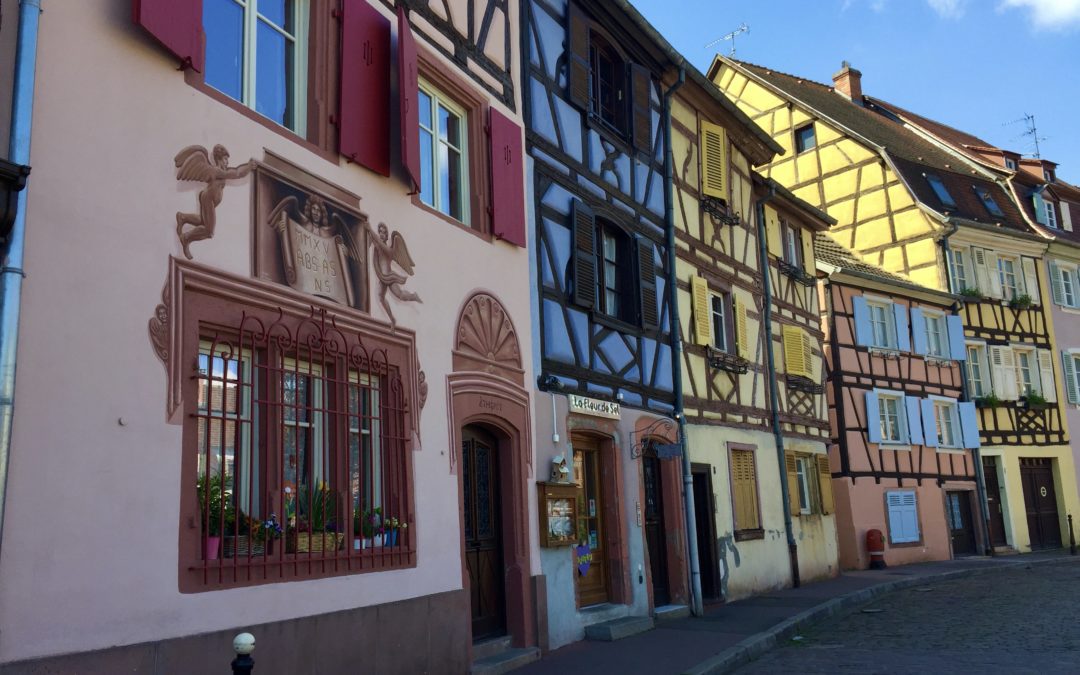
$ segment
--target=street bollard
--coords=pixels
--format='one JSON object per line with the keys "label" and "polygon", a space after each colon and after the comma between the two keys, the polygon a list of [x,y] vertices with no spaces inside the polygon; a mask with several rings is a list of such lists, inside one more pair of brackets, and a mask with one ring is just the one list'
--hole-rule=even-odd
{"label": "street bollard", "polygon": [[1070,549],[1070,555],[1075,556],[1077,555],[1077,551],[1074,533],[1073,520],[1072,513],[1067,516],[1068,520],[1069,529]]}
{"label": "street bollard", "polygon": [[254,660],[251,655],[255,647],[255,639],[253,635],[249,633],[241,633],[234,638],[233,647],[236,656],[231,665],[233,675],[251,675],[255,664]]}

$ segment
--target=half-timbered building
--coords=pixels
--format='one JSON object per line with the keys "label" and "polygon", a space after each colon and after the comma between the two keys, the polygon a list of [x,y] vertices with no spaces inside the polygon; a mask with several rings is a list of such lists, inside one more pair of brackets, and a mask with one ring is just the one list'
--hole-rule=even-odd
{"label": "half-timbered building", "polygon": [[[717,56],[709,75],[789,152],[760,170],[837,219],[829,234],[866,261],[926,287],[961,295],[971,399],[977,399],[992,545],[1020,550],[1056,545],[1067,530],[1066,514],[1078,505],[1072,455],[1056,385],[1053,331],[1044,302],[1049,296],[1041,264],[1048,242],[1025,222],[999,174],[930,139],[907,123],[896,107],[862,94],[861,74],[845,63],[829,86],[760,66]],[[1036,508],[1026,497],[1022,477],[1027,476],[1041,501]],[[1029,506],[1039,512],[1042,525],[1032,530]]]}
{"label": "half-timbered building", "polygon": [[[518,4],[497,0],[290,0],[94,0],[45,3],[3,3],[4,51],[17,7],[40,14],[32,135],[35,172],[27,200],[23,299],[15,392],[19,408],[11,438],[0,572],[0,670],[210,672],[227,669],[236,632],[255,634],[259,673],[468,672],[475,639],[501,637],[484,654],[506,647],[537,656],[533,579],[539,564],[535,532],[528,255],[526,250]],[[20,46],[35,37],[20,29]]]}
{"label": "half-timbered building", "polygon": [[984,550],[985,532],[976,487],[976,450],[980,443],[975,404],[965,399],[962,367],[966,346],[957,296],[913,284],[909,279],[868,264],[823,233],[816,238],[823,324],[826,332],[826,389],[833,432],[830,459],[836,504],[841,565],[846,569],[863,569],[871,562],[865,542],[869,530],[881,531],[884,563],[892,565],[975,554]]}

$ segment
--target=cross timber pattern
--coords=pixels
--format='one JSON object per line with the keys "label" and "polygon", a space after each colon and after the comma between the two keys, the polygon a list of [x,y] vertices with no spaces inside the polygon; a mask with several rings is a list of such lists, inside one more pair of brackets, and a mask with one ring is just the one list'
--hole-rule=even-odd
{"label": "cross timber pattern", "polygon": [[[941,229],[917,205],[909,191],[879,152],[824,120],[723,63],[716,75],[715,82],[739,107],[768,133],[786,152],[759,170],[793,191],[797,196],[825,211],[839,222],[829,232],[840,242],[886,270],[904,274],[915,282],[930,288],[946,290],[945,267],[933,235]],[[815,123],[816,147],[801,153],[795,151],[794,130],[812,121]]]}
{"label": "cross timber pattern", "polygon": [[[764,331],[761,326],[763,293],[760,277],[755,196],[747,156],[724,137],[728,162],[726,192],[729,211],[740,216],[738,224],[724,223],[702,209],[702,126],[712,124],[707,116],[683,96],[675,97],[672,112],[672,147],[674,159],[674,197],[680,330],[683,341],[685,408],[688,421],[758,429],[768,429],[769,420]],[[770,254],[769,271],[773,293],[774,349],[778,357],[776,385],[784,434],[818,441],[829,436],[824,395],[788,390],[786,382],[788,355],[783,343],[784,326],[799,327],[808,338],[810,360],[801,370],[817,383],[822,372],[822,334],[818,327],[819,313],[817,291],[781,273],[776,262],[781,255],[780,220],[775,209],[768,210],[774,216],[767,219],[767,241]],[[710,290],[730,293],[729,311],[743,310],[735,320],[745,323],[746,343],[737,345],[738,355],[747,361],[747,373],[741,374],[708,365],[709,329],[704,336],[693,327],[702,321],[707,328],[712,321],[699,315],[708,311],[707,302],[694,302],[692,284],[706,284]],[[804,266],[812,276],[814,265],[811,234],[808,229],[804,238]]]}

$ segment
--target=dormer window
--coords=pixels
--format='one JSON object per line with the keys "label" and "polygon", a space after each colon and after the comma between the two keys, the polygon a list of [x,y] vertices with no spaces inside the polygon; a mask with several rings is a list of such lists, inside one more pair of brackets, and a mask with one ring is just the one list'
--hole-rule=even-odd
{"label": "dormer window", "polygon": [[1053,170],[1046,168],[1044,168],[1043,171],[1044,180],[1049,183],[1051,183],[1055,181]]}
{"label": "dormer window", "polygon": [[993,197],[989,190],[983,187],[975,186],[974,189],[976,193],[989,213],[993,216],[1001,218],[1005,215]]}
{"label": "dormer window", "polygon": [[948,191],[941,178],[935,175],[926,175],[927,181],[942,204],[947,207],[952,208],[956,208],[956,203],[954,199]]}
{"label": "dormer window", "polygon": [[1004,159],[1004,163],[1006,168],[1012,171],[1016,171],[1018,167],[1017,163],[1014,159],[1006,157]]}

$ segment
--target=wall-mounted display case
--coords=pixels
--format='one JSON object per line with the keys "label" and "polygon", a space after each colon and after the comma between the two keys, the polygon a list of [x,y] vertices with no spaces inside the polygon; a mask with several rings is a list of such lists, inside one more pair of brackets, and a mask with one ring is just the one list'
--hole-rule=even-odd
{"label": "wall-mounted display case", "polygon": [[577,499],[580,488],[572,483],[560,483],[538,482],[540,532],[540,544],[544,547],[555,547],[573,545],[577,542]]}

